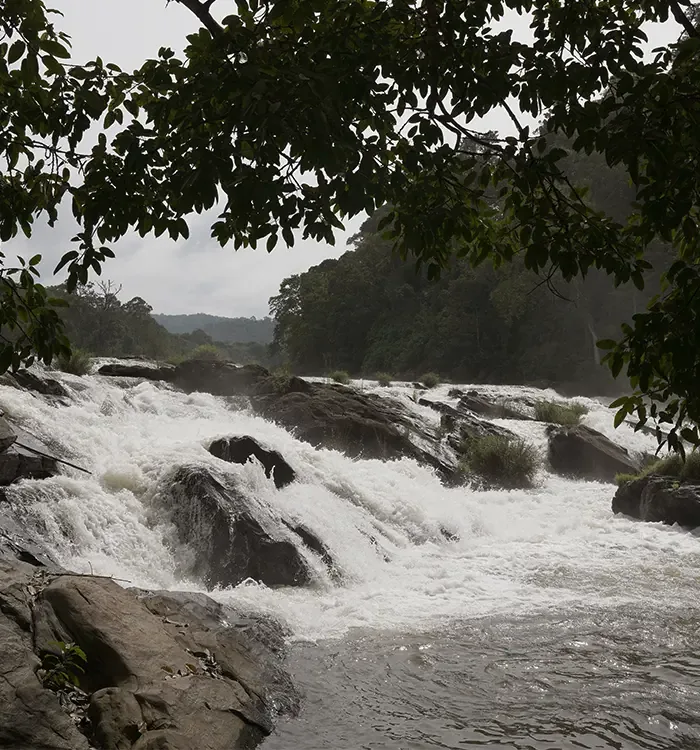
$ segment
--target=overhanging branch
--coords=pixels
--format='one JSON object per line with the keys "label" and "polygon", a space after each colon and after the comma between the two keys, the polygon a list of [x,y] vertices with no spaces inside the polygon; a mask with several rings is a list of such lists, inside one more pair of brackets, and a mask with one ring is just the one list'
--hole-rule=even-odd
{"label": "overhanging branch", "polygon": [[682,25],[689,37],[698,37],[700,34],[691,21],[685,14],[677,0],[670,0],[670,7],[674,17],[677,22]]}
{"label": "overhanging branch", "polygon": [[200,21],[204,27],[208,29],[215,39],[223,34],[223,29],[210,14],[210,8],[215,0],[205,0],[203,3],[198,0],[175,0],[192,12]]}

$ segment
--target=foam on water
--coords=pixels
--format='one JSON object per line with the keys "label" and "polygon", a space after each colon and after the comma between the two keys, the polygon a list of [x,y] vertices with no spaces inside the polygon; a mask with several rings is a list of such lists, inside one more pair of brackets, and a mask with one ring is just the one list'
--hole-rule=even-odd
{"label": "foam on water", "polygon": [[[235,477],[238,484],[271,517],[301,522],[320,537],[337,563],[342,580],[335,582],[308,551],[319,579],[311,588],[275,590],[250,582],[213,595],[273,613],[286,621],[300,640],[341,635],[351,627],[422,630],[451,619],[551,609],[575,604],[617,605],[628,602],[681,607],[695,600],[700,553],[695,535],[658,524],[641,524],[611,515],[612,485],[569,481],[543,472],[536,490],[478,492],[442,486],[432,471],[411,461],[352,460],[335,451],[317,450],[281,428],[205,393],[187,395],[154,383],[60,376],[74,392],[69,405],[56,407],[23,391],[0,386],[0,407],[30,432],[62,449],[61,455],[92,471],[92,477],[67,468],[62,476],[39,482],[24,482],[10,492],[12,502],[24,512],[62,564],[77,571],[116,576],[142,587],[196,589],[200,585],[186,576],[187,551],[178,544],[173,527],[154,499],[176,466],[195,463]],[[281,452],[297,472],[298,481],[278,492],[257,464],[229,465],[211,456],[204,448],[215,437],[247,433]],[[649,450],[654,441],[627,428],[612,432],[610,411],[597,402],[585,400],[591,410],[585,421],[635,450]],[[410,386],[375,389],[401,399],[422,418],[437,426],[438,414],[414,403]],[[544,426],[537,422],[502,422],[545,449]],[[532,389],[492,388],[499,395],[551,398],[553,394]],[[435,400],[448,400],[446,385],[429,394]],[[445,541],[443,529],[459,537],[459,542]],[[294,537],[280,525],[280,533]]]}

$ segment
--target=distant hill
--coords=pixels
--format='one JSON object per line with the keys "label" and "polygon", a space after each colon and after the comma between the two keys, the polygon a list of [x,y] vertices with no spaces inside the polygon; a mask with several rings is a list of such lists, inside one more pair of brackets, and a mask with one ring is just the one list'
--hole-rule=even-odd
{"label": "distant hill", "polygon": [[153,318],[168,331],[175,334],[191,333],[196,330],[201,330],[208,334],[215,341],[231,343],[240,343],[254,342],[266,345],[272,341],[274,328],[274,323],[271,318],[258,319],[241,317],[237,318],[220,317],[202,313],[177,315],[153,314]]}

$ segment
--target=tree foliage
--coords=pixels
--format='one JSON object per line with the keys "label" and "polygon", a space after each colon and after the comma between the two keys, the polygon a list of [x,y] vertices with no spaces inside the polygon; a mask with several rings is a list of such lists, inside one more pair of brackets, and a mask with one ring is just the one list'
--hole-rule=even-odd
{"label": "tree foliage", "polygon": [[[1,180],[0,239],[29,232],[37,215],[54,222],[59,204],[68,199],[79,226],[74,247],[62,259],[71,290],[113,254],[108,246],[129,232],[188,237],[187,216],[216,208],[211,234],[222,244],[273,248],[281,241],[292,246],[296,234],[330,242],[346,217],[388,206],[383,225],[402,254],[425,266],[433,279],[455,254],[476,266],[488,257],[498,264],[518,257],[526,270],[570,281],[598,268],[619,282],[643,288],[647,248],[659,240],[672,245],[679,258],[666,277],[668,285],[647,313],[638,313],[605,357],[615,375],[626,368],[636,392],[621,404],[621,417],[634,410],[642,423],[651,415],[678,428],[700,421],[700,398],[694,376],[698,368],[698,244],[700,39],[685,0],[619,0],[615,2],[528,0],[259,0],[219,1],[224,18],[214,20],[211,0],[177,0],[192,11],[203,27],[189,36],[182,60],[166,47],[131,75],[99,60],[78,67],[70,63],[66,37],[54,29],[42,0],[3,0],[0,49],[1,155],[6,163]],[[3,328],[10,332],[0,353],[0,366],[16,365],[36,354],[45,359],[66,345],[54,309],[29,269],[3,269]],[[623,220],[591,205],[563,169],[568,153],[547,135],[564,135],[575,153],[598,151],[609,165],[620,165],[630,180],[637,206]],[[645,22],[666,20],[672,14],[686,37],[644,59]],[[511,132],[491,138],[475,129],[476,119],[498,109],[511,119]],[[531,38],[520,39],[508,26],[515,14],[528,14]],[[94,146],[85,139],[93,122],[103,127]],[[521,117],[538,118],[545,130],[531,130]],[[697,441],[697,428],[687,427],[683,437]]]}

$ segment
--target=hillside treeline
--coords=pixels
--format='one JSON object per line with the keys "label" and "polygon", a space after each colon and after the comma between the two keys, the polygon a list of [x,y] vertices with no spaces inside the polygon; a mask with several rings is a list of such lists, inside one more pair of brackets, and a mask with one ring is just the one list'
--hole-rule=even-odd
{"label": "hillside treeline", "polygon": [[[584,278],[566,284],[559,275],[539,276],[527,270],[518,258],[498,268],[485,264],[473,269],[466,259],[456,259],[437,281],[431,281],[409,261],[400,260],[378,230],[379,214],[368,220],[353,241],[355,247],[337,259],[326,260],[305,273],[289,277],[282,283],[279,295],[270,300],[275,322],[274,348],[286,358],[294,369],[315,373],[338,369],[369,376],[380,371],[408,379],[429,370],[462,382],[525,383],[549,384],[594,392],[615,390],[607,371],[600,367],[596,340],[618,337],[621,324],[643,308],[658,286],[660,271],[669,263],[669,251],[662,246],[651,251],[649,258],[656,268],[648,274],[644,291],[630,284],[616,288],[607,275],[594,269]],[[587,199],[621,219],[629,212],[633,194],[621,171],[608,168],[599,155],[569,157],[568,169],[575,184],[590,186]]]}
{"label": "hillside treeline", "polygon": [[90,284],[78,288],[75,293],[69,294],[61,286],[50,289],[52,296],[66,299],[68,307],[60,308],[59,312],[64,320],[67,334],[72,346],[95,356],[112,356],[117,357],[140,356],[162,360],[176,361],[193,356],[227,359],[238,362],[258,362],[264,365],[268,360],[268,345],[256,342],[238,342],[234,343],[216,340],[203,330],[195,330],[189,333],[177,334],[171,333],[154,319],[151,306],[139,296],[124,302],[120,298],[120,287],[108,283]]}

